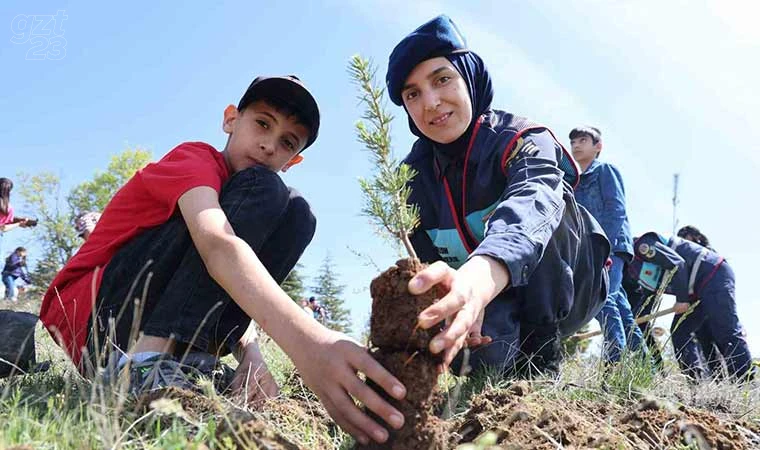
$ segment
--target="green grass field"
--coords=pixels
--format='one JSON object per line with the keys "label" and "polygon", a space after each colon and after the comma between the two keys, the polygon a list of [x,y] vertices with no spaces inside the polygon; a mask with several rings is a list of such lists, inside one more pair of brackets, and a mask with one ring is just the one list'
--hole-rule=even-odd
{"label": "green grass field", "polygon": [[[81,377],[40,325],[36,333],[38,361],[51,360],[53,365],[49,371],[0,380],[0,448],[67,449],[123,448],[128,449],[165,449],[290,448],[271,444],[281,437],[299,449],[345,449],[353,447],[353,440],[331,422],[315,397],[301,382],[292,364],[272,341],[268,341],[262,346],[269,366],[281,388],[281,396],[257,411],[251,411],[211,392],[203,401],[165,400],[137,406],[129,399],[110,392],[103,392]],[[612,442],[622,443],[599,448],[635,448],[630,438],[620,437],[611,419],[605,419],[598,411],[623,412],[649,399],[673,405],[684,405],[722,418],[760,424],[760,391],[757,384],[707,383],[696,385],[688,383],[671,364],[661,373],[655,372],[638,357],[630,357],[613,369],[604,371],[596,358],[578,357],[566,361],[559,380],[535,380],[529,383],[529,393],[522,396],[519,407],[538,417],[549,409],[562,410],[577,420],[577,427],[597,427],[593,432]],[[510,382],[483,376],[473,379],[459,379],[445,375],[440,381],[444,397],[454,405],[452,423],[464,423],[473,398],[484,392],[511,392]],[[503,421],[497,408],[490,419],[487,415],[479,419],[483,429],[473,442],[461,445],[461,449],[488,448],[545,448],[540,446],[496,447],[493,443],[505,437],[498,433]],[[256,425],[255,433],[238,432],[235,425],[253,420]],[[36,305],[18,304],[17,309],[33,310]],[[677,447],[649,447],[654,448],[701,448],[696,444]],[[555,441],[549,428],[547,442]]]}

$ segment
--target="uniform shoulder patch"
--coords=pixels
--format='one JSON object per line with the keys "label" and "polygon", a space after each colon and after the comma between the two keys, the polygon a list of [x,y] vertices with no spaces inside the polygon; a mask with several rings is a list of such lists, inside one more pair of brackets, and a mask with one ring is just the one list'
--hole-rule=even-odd
{"label": "uniform shoulder patch", "polygon": [[638,251],[639,253],[642,257],[651,258],[655,256],[656,252],[655,246],[651,246],[647,243],[641,243],[638,247]]}

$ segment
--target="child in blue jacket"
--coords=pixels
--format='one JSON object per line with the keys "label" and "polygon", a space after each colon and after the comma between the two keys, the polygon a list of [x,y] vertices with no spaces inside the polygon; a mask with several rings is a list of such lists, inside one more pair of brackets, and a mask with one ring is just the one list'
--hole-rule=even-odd
{"label": "child in blue jacket", "polygon": [[618,362],[624,349],[635,351],[645,347],[641,330],[636,324],[625,290],[621,287],[623,276],[623,265],[632,258],[632,238],[626,210],[625,191],[621,174],[615,166],[609,163],[600,161],[598,157],[602,149],[601,133],[598,128],[585,126],[573,129],[569,134],[573,155],[583,171],[579,183],[575,190],[575,199],[587,209],[601,225],[610,241],[612,248],[611,258],[612,262],[609,273],[610,286],[605,304],[596,317],[604,333],[605,358],[607,362]]}

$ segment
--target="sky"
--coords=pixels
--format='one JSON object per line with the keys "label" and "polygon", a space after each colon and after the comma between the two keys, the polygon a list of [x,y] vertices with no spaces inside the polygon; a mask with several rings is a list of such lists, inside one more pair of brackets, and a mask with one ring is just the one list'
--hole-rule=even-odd
{"label": "sky", "polygon": [[[760,30],[753,19],[760,16],[760,3],[752,1],[610,0],[547,1],[356,1],[310,2],[196,2],[177,7],[175,2],[90,3],[77,1],[1,2],[0,23],[7,24],[0,36],[0,84],[0,177],[51,171],[61,176],[65,190],[105,169],[111,156],[133,146],[148,149],[156,160],[182,141],[205,141],[222,150],[226,137],[221,128],[223,109],[237,102],[250,81],[258,75],[296,74],[310,87],[320,105],[322,124],[318,141],[304,153],[305,161],[282,176],[288,184],[298,188],[310,202],[318,221],[316,236],[302,258],[305,276],[313,277],[327,254],[332,258],[358,337],[370,313],[369,281],[397,259],[397,251],[376,234],[368,219],[360,214],[363,202],[356,178],[373,174],[368,154],[356,140],[354,126],[362,111],[346,69],[351,56],[358,53],[375,61],[379,81],[384,79],[389,52],[407,33],[434,16],[445,12],[459,25],[471,48],[483,57],[495,82],[494,106],[547,125],[567,144],[567,132],[578,124],[592,124],[603,130],[604,148],[601,158],[616,165],[624,176],[630,220],[634,235],[653,230],[669,236],[673,228],[673,174],[679,173],[678,223],[697,225],[732,266],[737,276],[737,306],[755,357],[760,356],[760,292],[752,285],[760,256],[760,240],[752,229],[760,217],[756,207],[759,190],[760,96]],[[395,155],[404,156],[413,142],[404,111],[387,103],[396,118],[392,130]],[[25,229],[5,234],[3,254],[20,245],[33,246]],[[23,201],[11,196],[18,215],[24,215]]]}

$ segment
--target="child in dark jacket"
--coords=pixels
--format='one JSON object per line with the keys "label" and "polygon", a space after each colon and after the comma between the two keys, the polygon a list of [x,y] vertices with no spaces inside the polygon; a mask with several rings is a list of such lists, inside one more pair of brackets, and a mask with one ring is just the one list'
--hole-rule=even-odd
{"label": "child in dark jacket", "polygon": [[[671,329],[672,342],[682,371],[697,380],[713,375],[703,362],[706,356],[694,338],[705,330],[714,341],[716,347],[726,362],[729,375],[738,379],[752,376],[752,358],[747,344],[746,335],[737,315],[735,299],[735,280],[733,271],[723,257],[707,248],[678,237],[667,239],[654,232],[643,234],[634,244],[635,256],[630,272],[639,279],[642,286],[651,287],[663,271],[678,267],[666,291],[676,296],[675,315]],[[684,315],[698,299],[699,302],[692,311]]]}

